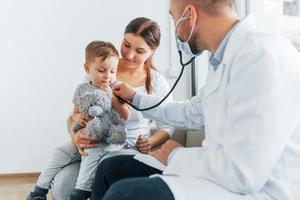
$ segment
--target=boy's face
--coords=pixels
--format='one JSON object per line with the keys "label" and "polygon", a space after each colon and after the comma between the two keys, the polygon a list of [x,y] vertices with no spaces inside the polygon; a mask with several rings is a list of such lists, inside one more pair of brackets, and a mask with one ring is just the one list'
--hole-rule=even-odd
{"label": "boy's face", "polygon": [[95,58],[93,62],[84,65],[86,71],[89,75],[90,80],[94,86],[96,86],[103,90],[107,90],[110,84],[111,83],[115,81],[116,77],[116,73],[119,60],[119,58],[114,56],[111,56],[102,61],[102,58],[100,57]]}

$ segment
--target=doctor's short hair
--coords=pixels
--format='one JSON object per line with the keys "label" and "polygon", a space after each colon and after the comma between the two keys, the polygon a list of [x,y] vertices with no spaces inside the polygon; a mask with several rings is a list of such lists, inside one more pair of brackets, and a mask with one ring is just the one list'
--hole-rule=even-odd
{"label": "doctor's short hair", "polygon": [[205,12],[211,15],[217,15],[221,14],[225,7],[233,9],[235,8],[235,0],[174,0],[180,2],[181,4],[185,4],[186,5],[190,3],[194,3],[200,7]]}
{"label": "doctor's short hair", "polygon": [[102,60],[103,61],[110,57],[115,57],[119,58],[119,54],[117,50],[114,46],[114,45],[109,42],[99,41],[92,41],[86,46],[85,53],[85,62],[88,64],[94,62],[96,58],[100,57]]}

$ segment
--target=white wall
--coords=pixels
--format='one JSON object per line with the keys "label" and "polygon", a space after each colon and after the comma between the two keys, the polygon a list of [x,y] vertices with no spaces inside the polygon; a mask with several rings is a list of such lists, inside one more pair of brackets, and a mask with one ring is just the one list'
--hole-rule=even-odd
{"label": "white wall", "polygon": [[[97,39],[110,41],[119,47],[125,26],[133,18],[140,16],[150,17],[158,22],[162,30],[162,37],[161,46],[158,50],[155,59],[156,66],[163,74],[167,75],[170,62],[169,18],[168,13],[169,1],[153,0],[128,0],[124,1],[116,0],[91,0],[87,1],[73,0],[29,0],[25,1],[19,0],[2,0],[0,7],[0,25],[1,29],[0,40],[0,89],[1,93],[0,114],[0,120],[2,125],[0,133],[0,150],[1,154],[0,169],[0,174],[5,173],[31,172],[40,171],[45,165],[54,147],[69,140],[66,129],[66,119],[70,110],[72,96],[75,88],[82,78],[84,73],[82,66],[84,55],[84,49],[87,43]],[[187,71],[175,92],[175,99],[186,99],[189,95],[189,80]],[[169,83],[173,83],[174,79],[169,79]]]}
{"label": "white wall", "polygon": [[281,15],[283,11],[283,1],[279,0],[248,0],[249,2],[249,10],[250,14],[254,16],[256,24],[257,27],[262,30],[267,32],[274,33],[279,33],[280,31],[281,19]]}

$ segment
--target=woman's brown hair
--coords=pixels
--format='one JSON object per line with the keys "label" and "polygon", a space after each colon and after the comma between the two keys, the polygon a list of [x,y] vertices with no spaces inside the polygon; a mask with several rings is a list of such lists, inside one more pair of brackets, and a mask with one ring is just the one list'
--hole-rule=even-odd
{"label": "woman's brown hair", "polygon": [[[125,33],[133,33],[137,35],[142,37],[152,50],[154,50],[159,46],[161,34],[160,29],[157,23],[147,18],[142,17],[138,17],[129,22],[130,23],[126,26]],[[151,69],[155,70],[152,60],[152,56],[145,61],[144,66],[146,70],[147,75],[145,85],[146,83],[146,89],[148,93],[148,94],[152,93],[153,87],[152,89],[151,80]]]}

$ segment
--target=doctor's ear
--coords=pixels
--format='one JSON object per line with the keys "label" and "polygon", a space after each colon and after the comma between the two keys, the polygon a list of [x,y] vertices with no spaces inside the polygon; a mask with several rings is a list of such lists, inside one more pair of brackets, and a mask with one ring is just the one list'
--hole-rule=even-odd
{"label": "doctor's ear", "polygon": [[195,24],[195,22],[197,18],[197,8],[196,10],[195,6],[191,5],[189,6],[188,7],[188,12],[187,12],[189,19],[190,17],[190,22],[193,24]]}

